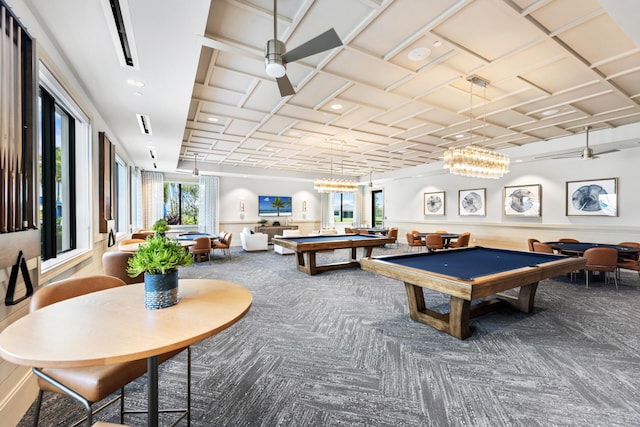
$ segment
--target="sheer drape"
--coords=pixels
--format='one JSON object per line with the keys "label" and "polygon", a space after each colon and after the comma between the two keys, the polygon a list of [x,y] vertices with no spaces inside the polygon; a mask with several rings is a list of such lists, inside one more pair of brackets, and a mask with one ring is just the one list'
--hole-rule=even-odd
{"label": "sheer drape", "polygon": [[364,206],[365,192],[366,191],[364,186],[358,186],[358,190],[354,194],[353,214],[352,225],[357,227],[361,225],[363,221]]}
{"label": "sheer drape", "polygon": [[145,171],[141,171],[142,203],[142,220],[143,228],[149,228],[159,219],[164,218],[163,205],[164,201],[163,180],[163,174],[159,172]]}
{"label": "sheer drape", "polygon": [[321,219],[321,228],[331,228],[335,226],[335,221],[333,211],[333,193],[320,193]]}
{"label": "sheer drape", "polygon": [[199,231],[214,234],[218,234],[219,220],[219,177],[216,176],[200,175],[199,201],[200,202],[198,219]]}

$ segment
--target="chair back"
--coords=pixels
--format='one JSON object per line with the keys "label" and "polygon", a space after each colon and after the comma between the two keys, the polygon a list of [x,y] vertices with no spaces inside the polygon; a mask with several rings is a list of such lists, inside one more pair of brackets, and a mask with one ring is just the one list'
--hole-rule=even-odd
{"label": "chair back", "polygon": [[124,239],[120,241],[118,247],[130,244],[139,243],[145,243],[146,241],[146,239],[136,239],[130,238],[132,239]]}
{"label": "chair back", "polygon": [[443,249],[444,245],[442,236],[440,234],[432,233],[427,235],[425,240],[425,244],[428,250],[433,251],[431,250]]}
{"label": "chair back", "polygon": [[205,249],[203,250],[211,249],[211,239],[208,237],[199,237],[194,239],[195,245],[193,245],[193,249]]}
{"label": "chair back", "polygon": [[617,268],[618,258],[617,250],[613,248],[594,248],[596,247],[585,250],[583,256],[587,261],[586,269],[590,271],[613,272]]}
{"label": "chair back", "polygon": [[445,230],[437,230],[433,233],[442,234],[447,234],[449,233]]}
{"label": "chair back", "polygon": [[533,252],[548,253],[554,253],[553,248],[549,245],[545,243],[539,242],[533,242]]}
{"label": "chair back", "polygon": [[106,289],[113,288],[119,286],[125,286],[125,283],[120,278],[104,275],[96,275],[66,279],[54,282],[39,288],[31,298],[29,310],[32,312],[45,306],[71,298]]}
{"label": "chair back", "polygon": [[394,239],[394,241],[397,240],[398,236],[398,231],[399,231],[397,227],[394,227],[390,228],[387,234],[387,237],[390,238]]}
{"label": "chair back", "polygon": [[533,244],[537,242],[539,243],[540,241],[537,239],[531,238],[529,239],[528,240],[528,247],[530,252],[534,252],[534,246]]}
{"label": "chair back", "polygon": [[419,232],[415,231],[410,231],[412,232],[407,232],[406,235],[407,243],[411,246],[421,246],[422,242],[421,238],[414,236]]}
{"label": "chair back", "polygon": [[455,247],[466,247],[469,245],[470,237],[470,232],[463,232],[458,238],[456,242]]}
{"label": "chair back", "polygon": [[557,240],[559,241],[557,242],[574,243],[579,243],[579,240],[571,238],[561,238]]}
{"label": "chair back", "polygon": [[103,268],[105,275],[119,278],[120,279],[127,284],[140,283],[144,281],[144,272],[135,277],[130,277],[127,272],[129,259],[135,255],[133,253],[116,251],[111,252],[105,252],[102,257]]}
{"label": "chair back", "polygon": [[135,232],[137,233],[133,233],[131,236],[132,239],[140,239],[144,240],[148,237],[151,236],[152,238],[155,234],[155,232]]}

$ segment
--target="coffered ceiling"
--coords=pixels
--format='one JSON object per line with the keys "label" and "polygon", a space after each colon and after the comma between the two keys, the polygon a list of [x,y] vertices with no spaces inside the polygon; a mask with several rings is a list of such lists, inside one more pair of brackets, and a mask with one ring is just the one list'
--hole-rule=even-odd
{"label": "coffered ceiling", "polygon": [[[472,143],[500,150],[527,150],[545,139],[554,152],[576,148],[567,141],[581,139],[588,125],[596,132],[640,121],[640,11],[635,0],[279,0],[276,31],[289,50],[333,27],[344,45],[288,64],[286,72],[297,93],[281,98],[276,82],[265,73],[264,46],[273,36],[273,0],[64,0],[5,0],[36,38],[47,62],[53,62],[65,84],[76,81],[101,116],[92,118],[96,132],[106,130],[124,155],[138,167],[166,172],[191,172],[196,155],[200,172],[315,177],[338,174],[367,177],[371,173],[393,174],[416,165],[438,165],[445,149]],[[119,3],[135,65],[124,64],[110,3]],[[467,81],[473,75],[489,82],[485,88]],[[149,132],[142,132],[139,118],[144,116]],[[142,82],[143,88],[128,85],[131,80]]]}
{"label": "coffered ceiling", "polygon": [[[282,0],[278,1],[277,34],[290,50],[333,26],[344,45],[287,65],[287,74],[297,94],[281,98],[276,82],[265,73],[264,46],[273,37],[272,0],[212,0],[180,154],[183,160],[216,167],[221,165],[320,173],[336,172],[359,176],[441,161],[445,149],[472,143],[498,150],[584,132],[586,125],[595,130],[640,122],[640,51],[596,0]],[[470,75],[489,81],[486,87],[469,83]]]}

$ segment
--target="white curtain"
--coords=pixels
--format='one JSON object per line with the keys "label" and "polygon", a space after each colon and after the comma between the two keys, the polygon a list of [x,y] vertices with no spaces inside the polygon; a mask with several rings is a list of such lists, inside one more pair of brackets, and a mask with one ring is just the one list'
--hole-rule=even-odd
{"label": "white curtain", "polygon": [[143,228],[142,213],[142,184],[140,168],[136,167],[131,169],[131,199],[132,213],[131,211],[132,218],[131,223],[132,221],[133,230]]}
{"label": "white curtain", "polygon": [[353,216],[352,225],[358,227],[363,223],[364,204],[366,187],[362,186],[358,186],[358,190],[354,193]]}
{"label": "white curtain", "polygon": [[199,182],[200,183],[199,190],[199,212],[198,219],[199,231],[214,234],[218,234],[219,222],[219,177],[215,176],[201,175]]}
{"label": "white curtain", "polygon": [[143,228],[149,228],[158,220],[164,218],[163,205],[164,201],[163,178],[163,174],[159,172],[145,171],[141,171],[142,203],[142,218]]}

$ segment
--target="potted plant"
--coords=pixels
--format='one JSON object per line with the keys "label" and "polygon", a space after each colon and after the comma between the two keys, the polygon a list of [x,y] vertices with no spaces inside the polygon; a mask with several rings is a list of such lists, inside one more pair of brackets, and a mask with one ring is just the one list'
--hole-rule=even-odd
{"label": "potted plant", "polygon": [[135,277],[144,272],[145,294],[145,307],[149,309],[159,309],[171,306],[178,302],[178,267],[192,265],[193,257],[177,242],[158,234],[140,245],[135,254],[129,259],[127,272],[131,277]]}
{"label": "potted plant", "polygon": [[152,230],[156,232],[157,234],[161,235],[165,235],[165,234],[170,228],[167,221],[163,219],[158,219],[152,226]]}
{"label": "potted plant", "polygon": [[265,219],[260,219],[258,222],[258,224],[262,225],[260,226],[265,226],[265,224],[269,221]]}

